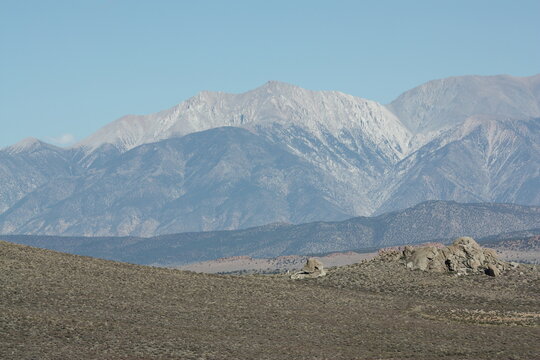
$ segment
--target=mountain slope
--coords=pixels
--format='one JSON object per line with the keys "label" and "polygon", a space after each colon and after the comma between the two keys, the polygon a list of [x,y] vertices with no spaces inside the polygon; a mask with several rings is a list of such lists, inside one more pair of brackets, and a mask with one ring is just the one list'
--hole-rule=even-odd
{"label": "mountain slope", "polygon": [[277,221],[303,222],[318,219],[343,219],[348,217],[338,202],[331,198],[332,187],[325,175],[303,160],[256,135],[242,129],[229,127],[209,130],[178,138],[140,146],[82,175],[59,178],[33,192],[0,216],[0,233],[6,233],[15,228],[21,233],[34,233],[77,235],[136,235],[145,236],[183,231],[193,231],[242,228]]}
{"label": "mountain slope", "polygon": [[402,94],[387,108],[375,102],[333,91],[309,91],[286,83],[270,82],[254,90],[241,94],[204,92],[170,109],[155,114],[124,117],[110,124],[71,149],[60,149],[33,139],[0,151],[0,232],[83,235],[156,235],[184,231],[235,229],[275,222],[301,222],[317,220],[336,220],[354,216],[365,216],[405,208],[426,200],[440,199],[467,202],[498,202],[540,205],[540,132],[538,104],[540,76],[521,78],[506,76],[481,77],[468,76],[434,81]]}
{"label": "mountain slope", "polygon": [[29,193],[59,176],[65,176],[76,170],[70,162],[69,151],[45,143],[33,138],[28,138],[12,146],[0,150],[0,214],[7,210]]}
{"label": "mountain slope", "polygon": [[342,130],[353,131],[357,129],[381,145],[381,150],[390,158],[399,157],[404,152],[409,135],[396,117],[381,105],[371,101],[334,91],[312,91],[281,82],[271,81],[256,89],[242,94],[231,94],[215,92],[203,92],[168,110],[153,114],[140,116],[130,115],[122,118],[106,126],[77,145],[90,151],[104,144],[112,144],[124,151],[143,144],[224,126],[240,127],[254,130],[279,125],[287,127],[300,127],[319,139],[326,132],[338,137]]}
{"label": "mountain slope", "polygon": [[524,119],[532,117],[540,117],[540,93],[539,89],[540,75],[529,77],[515,77],[506,75],[490,76],[468,76],[454,77],[431,81],[402,94],[388,106],[408,129],[415,133],[435,131],[458,125],[471,116],[482,115],[516,119]]}
{"label": "mountain slope", "polygon": [[447,131],[396,165],[394,172],[404,176],[393,178],[383,185],[388,197],[377,212],[382,212],[411,206],[427,199],[454,200],[464,202],[483,202],[487,201],[506,202],[535,205],[540,204],[540,118],[523,121],[504,120],[491,117],[467,118],[464,123]]}
{"label": "mountain slope", "polygon": [[529,207],[504,204],[461,204],[453,202],[430,201],[402,211],[389,213],[374,217],[359,217],[339,222],[316,222],[297,225],[283,224],[275,224],[241,230],[174,234],[148,238],[83,238],[28,236],[2,236],[4,240],[66,252],[134,263],[172,266],[232,256],[250,256],[264,258],[288,255],[302,255],[353,250],[373,250],[383,247],[413,243],[450,240],[460,236],[470,236],[478,238],[501,233],[535,228],[540,227],[540,207]]}
{"label": "mountain slope", "polygon": [[247,129],[263,137],[317,167],[331,178],[335,188],[333,199],[340,202],[349,215],[367,215],[373,212],[378,205],[370,195],[386,171],[407,153],[411,135],[394,115],[383,106],[375,102],[334,91],[311,91],[289,84],[272,81],[254,90],[241,94],[204,92],[168,110],[153,114],[140,116],[130,115],[111,123],[75,146],[85,153],[84,158],[92,158],[94,151],[104,146],[113,146],[123,153],[137,146],[223,126],[232,126]]}

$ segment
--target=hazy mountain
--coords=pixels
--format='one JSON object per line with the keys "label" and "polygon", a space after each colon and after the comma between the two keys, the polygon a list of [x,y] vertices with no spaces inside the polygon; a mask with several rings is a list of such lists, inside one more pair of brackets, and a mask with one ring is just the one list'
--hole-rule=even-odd
{"label": "hazy mountain", "polygon": [[64,176],[69,175],[73,170],[68,156],[69,151],[45,143],[33,138],[28,138],[12,146],[0,150],[0,213],[4,212],[29,193],[52,180],[60,176]]}
{"label": "hazy mountain", "polygon": [[515,77],[506,75],[490,76],[468,76],[454,77],[431,81],[406,92],[401,95],[388,106],[398,117],[404,125],[414,133],[430,132],[458,125],[470,116],[477,115],[495,116],[501,118],[524,119],[532,117],[540,117],[540,74],[532,77]]}
{"label": "hazy mountain", "polygon": [[217,127],[230,126],[247,129],[264,137],[309,162],[333,179],[333,198],[346,213],[353,215],[367,215],[372,213],[378,205],[371,194],[388,168],[405,155],[412,135],[391,112],[378,103],[335,91],[312,91],[281,82],[271,81],[256,89],[242,94],[230,94],[215,92],[204,92],[170,109],[157,113],[143,116],[129,115],[111,123],[76,145],[89,154],[105,145],[111,145],[122,151],[127,151],[139,145],[185,135]]}
{"label": "hazy mountain", "polygon": [[[344,219],[348,217],[331,197],[331,188],[324,174],[297,156],[244,129],[229,127],[209,130],[138,147],[119,156],[80,176],[60,177],[28,195],[0,216],[0,232],[6,233],[15,227],[20,233],[82,235],[150,235],[185,231],[236,228],[260,225],[278,220],[283,221],[303,222],[318,219]],[[36,208],[41,210],[36,217]]]}
{"label": "hazy mountain", "polygon": [[450,240],[460,236],[470,236],[478,238],[496,234],[540,227],[540,207],[531,207],[503,204],[461,204],[454,202],[430,201],[402,211],[389,213],[374,217],[358,217],[339,222],[316,222],[297,225],[285,224],[275,224],[241,230],[173,234],[148,238],[126,237],[122,238],[108,237],[95,238],[40,236],[3,236],[2,239],[19,243],[78,254],[142,264],[176,265],[233,256],[250,256],[264,258],[288,255],[301,255],[352,250],[371,250],[388,246]]}
{"label": "hazy mountain", "polygon": [[501,202],[540,205],[540,113],[538,109],[540,79],[539,75],[529,78],[468,76],[434,81],[407,92],[386,107],[375,102],[333,91],[309,91],[286,83],[271,82],[243,94],[204,92],[168,110],[149,115],[124,117],[108,125],[70,149],[62,149],[31,139],[0,151],[0,233],[149,236],[184,231],[235,229],[275,222],[297,223],[318,220],[335,220],[405,208],[426,200],[438,199],[468,202]]}
{"label": "hazy mountain", "polygon": [[403,176],[390,178],[382,187],[380,193],[386,195],[386,200],[378,210],[380,212],[409,207],[427,199],[455,200],[462,202],[481,202],[492,201],[504,203],[516,202],[521,204],[536,205],[540,204],[540,118],[519,121],[498,119],[491,117],[470,117],[463,123],[445,132],[397,164],[393,172]]}
{"label": "hazy mountain", "polygon": [[285,83],[271,81],[256,89],[242,94],[230,94],[218,92],[202,92],[172,108],[158,113],[147,115],[128,115],[109,124],[78,144],[89,152],[105,144],[111,144],[124,151],[140,145],[218,127],[231,126],[251,129],[270,128],[279,125],[289,128],[299,127],[321,140],[328,134],[338,138],[342,136],[352,142],[356,133],[360,133],[363,138],[369,138],[375,143],[380,143],[380,152],[389,158],[400,158],[410,135],[397,118],[383,106],[375,102],[334,91],[311,91]]}

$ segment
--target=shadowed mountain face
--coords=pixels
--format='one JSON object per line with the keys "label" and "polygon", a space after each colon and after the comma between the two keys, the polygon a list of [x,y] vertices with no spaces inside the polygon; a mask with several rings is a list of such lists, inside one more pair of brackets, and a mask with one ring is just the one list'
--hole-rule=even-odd
{"label": "shadowed mountain face", "polygon": [[36,139],[28,138],[17,144],[0,151],[0,214],[7,210],[26,195],[37,189],[41,186],[47,184],[53,179],[71,174],[72,170],[67,151],[63,149],[44,143]]}
{"label": "shadowed mountain face", "polygon": [[374,217],[358,217],[339,222],[316,222],[297,225],[277,224],[232,231],[221,231],[173,234],[147,238],[130,237],[126,238],[110,237],[97,238],[33,236],[29,235],[1,236],[4,240],[66,252],[134,263],[143,264],[173,266],[225,257],[244,255],[265,258],[287,255],[299,255],[354,250],[372,251],[382,247],[406,244],[415,244],[433,241],[447,241],[464,235],[478,238],[508,232],[540,227],[540,208],[500,204],[461,204],[453,202],[433,201],[423,203],[411,208]]}
{"label": "shadowed mountain face", "polygon": [[[4,234],[13,228],[25,233],[104,235],[114,234],[125,235],[135,234],[146,235],[194,230],[225,229],[260,225],[278,220],[285,221],[303,222],[321,218],[342,219],[347,217],[331,199],[324,175],[303,160],[260,137],[243,129],[229,127],[214,129],[156,143],[143,145],[92,168],[84,175],[61,177],[40,188],[12,207],[1,216]],[[43,209],[37,218],[33,218],[36,209]]]}
{"label": "shadowed mountain face", "polygon": [[186,231],[236,229],[276,222],[298,223],[319,220],[340,220],[354,216],[365,216],[406,208],[427,200],[453,200],[463,202],[498,202],[540,205],[540,79],[538,75],[529,78],[468,76],[433,81],[405,93],[388,106],[334,91],[317,92],[278,82],[270,82],[261,87],[243,94],[231,94],[204,92],[168,110],[144,116],[130,115],[111,123],[71,149],[63,149],[30,139],[0,151],[0,233],[106,236],[149,236]]}

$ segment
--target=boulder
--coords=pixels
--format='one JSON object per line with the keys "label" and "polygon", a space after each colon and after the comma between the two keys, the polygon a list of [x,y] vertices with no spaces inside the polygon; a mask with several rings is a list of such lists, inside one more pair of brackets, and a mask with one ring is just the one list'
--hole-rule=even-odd
{"label": "boulder", "polygon": [[489,264],[485,270],[485,274],[491,276],[495,277],[496,276],[500,276],[500,270],[495,266],[491,264]]}
{"label": "boulder", "polygon": [[494,250],[482,248],[474,239],[467,237],[462,237],[455,240],[452,245],[443,248],[439,248],[432,246],[414,248],[409,246],[403,250],[401,259],[403,260],[408,268],[426,271],[443,272],[452,272],[460,275],[474,273],[484,273],[491,276],[499,276],[501,272],[510,268],[510,265],[498,259]]}
{"label": "boulder", "polygon": [[291,275],[291,279],[317,278],[326,275],[322,262],[320,260],[313,258],[309,258],[303,268],[299,271]]}
{"label": "boulder", "polygon": [[[422,247],[411,250],[410,248],[408,251],[408,258],[406,258],[406,263],[407,267],[413,269],[417,269],[425,271],[428,270],[441,271],[444,266],[444,263],[440,254],[439,249],[429,246],[427,247]],[[405,249],[404,252],[405,255]]]}

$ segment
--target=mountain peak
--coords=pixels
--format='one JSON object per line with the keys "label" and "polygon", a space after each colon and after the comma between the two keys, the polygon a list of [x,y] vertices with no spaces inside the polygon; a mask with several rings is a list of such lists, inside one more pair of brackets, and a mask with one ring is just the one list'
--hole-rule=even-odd
{"label": "mountain peak", "polygon": [[296,85],[284,82],[274,80],[270,80],[262,85],[250,90],[240,93],[232,93],[217,91],[211,91],[205,90],[201,91],[191,98],[186,100],[186,102],[214,101],[218,99],[240,97],[257,93],[275,94],[278,93],[287,93],[292,90],[303,91],[307,92],[310,91],[302,88]]}
{"label": "mountain peak", "polygon": [[4,149],[6,151],[12,154],[31,151],[41,147],[52,147],[52,145],[46,143],[36,138],[32,137],[27,137],[19,142]]}
{"label": "mountain peak", "polygon": [[377,144],[382,144],[383,151],[393,158],[395,150],[385,148],[386,144],[398,143],[401,149],[405,149],[408,138],[408,133],[395,117],[381,105],[371,101],[332,91],[317,91],[307,90],[295,85],[278,81],[269,81],[258,88],[238,94],[204,91],[170,109],[148,115],[124,117],[106,126],[90,137],[80,142],[75,146],[84,146],[88,153],[106,143],[112,144],[122,151],[126,151],[139,145],[223,126],[232,126],[253,129],[270,128],[277,124],[285,128],[293,127],[301,128],[322,140],[326,133],[336,137],[342,136],[344,132],[357,134],[363,132]]}
{"label": "mountain peak", "polygon": [[519,119],[540,116],[540,92],[537,84],[539,76],[523,77],[516,77],[508,75],[481,76],[477,75],[468,75],[441,79],[430,81],[403,93],[388,106],[407,128],[414,133],[424,133],[446,129],[461,123],[471,116],[485,115]]}
{"label": "mountain peak", "polygon": [[274,89],[278,90],[283,89],[287,89],[296,88],[296,89],[300,88],[299,86],[285,82],[275,80],[271,80],[267,82],[258,88],[263,89]]}
{"label": "mountain peak", "polygon": [[271,80],[256,88],[252,90],[246,92],[242,95],[260,94],[261,95],[283,95],[288,96],[294,93],[300,94],[303,93],[308,93],[313,91],[302,88],[296,85],[284,82],[279,81]]}

